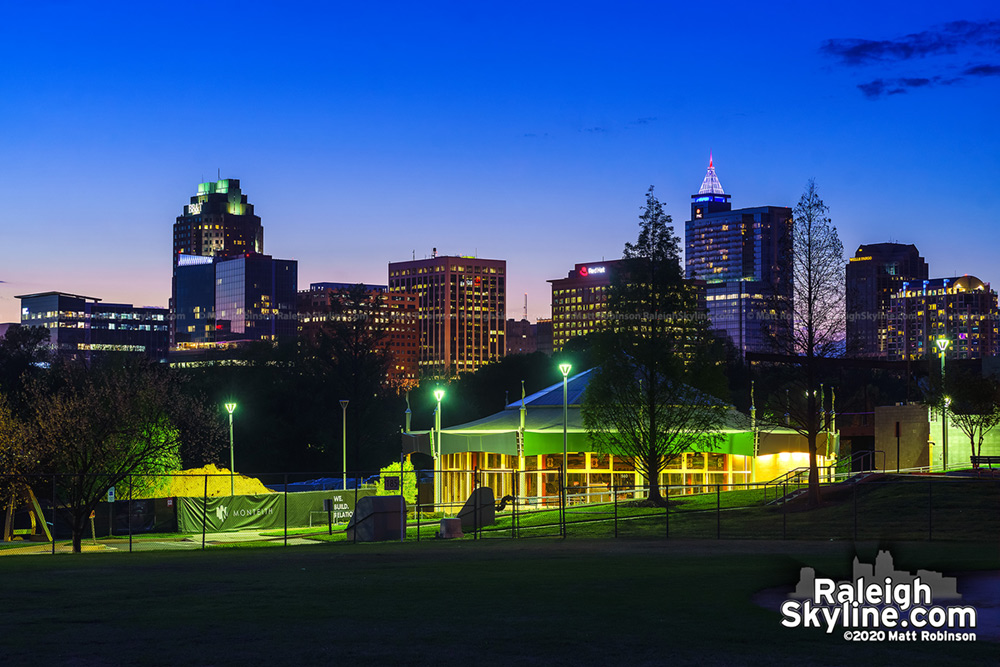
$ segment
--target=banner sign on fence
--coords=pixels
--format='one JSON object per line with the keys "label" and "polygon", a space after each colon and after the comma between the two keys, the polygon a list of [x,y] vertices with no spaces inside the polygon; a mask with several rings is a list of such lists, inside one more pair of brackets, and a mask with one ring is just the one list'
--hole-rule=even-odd
{"label": "banner sign on fence", "polygon": [[[178,497],[177,518],[179,532],[201,532],[203,527],[209,532],[223,532],[245,530],[270,530],[283,528],[286,520],[285,494],[276,493],[240,496],[192,497]],[[355,491],[317,491],[287,494],[287,526],[292,527],[303,527],[311,525],[311,512],[323,512],[322,523],[327,522],[323,499],[333,499],[332,518],[334,522],[343,522],[349,519],[354,509]],[[360,491],[358,497],[371,495],[371,491]]]}

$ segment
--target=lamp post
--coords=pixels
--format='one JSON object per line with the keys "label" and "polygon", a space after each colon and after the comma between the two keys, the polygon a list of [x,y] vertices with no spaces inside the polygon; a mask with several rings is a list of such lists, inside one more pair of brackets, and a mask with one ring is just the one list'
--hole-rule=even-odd
{"label": "lamp post", "polygon": [[340,399],[339,402],[342,409],[342,463],[343,469],[342,488],[345,493],[347,491],[346,480],[346,409],[350,399]]}
{"label": "lamp post", "polygon": [[[943,470],[947,470],[947,409],[951,402],[950,398],[945,397],[942,412],[942,438]],[[950,339],[943,337],[935,341],[935,343],[939,350],[941,365],[941,383],[942,391],[945,391],[945,368],[946,352],[951,343]]]}
{"label": "lamp post", "polygon": [[229,417],[230,457],[231,496],[235,496],[234,489],[234,448],[233,444],[234,440],[233,435],[233,414],[237,406],[236,402],[229,402],[224,404],[224,406],[228,413]]}
{"label": "lamp post", "polygon": [[[559,369],[563,376],[563,446],[562,469],[562,500],[563,514],[565,512],[566,502],[566,490],[568,469],[567,460],[568,454],[567,450],[568,414],[568,376],[572,367],[570,363],[563,363],[559,365]],[[564,515],[563,526],[563,536],[565,539],[565,514]]]}
{"label": "lamp post", "polygon": [[440,470],[441,444],[441,403],[445,395],[445,391],[440,388],[434,390],[434,396],[437,402],[437,408],[435,414],[436,445],[434,452],[434,478],[435,500],[435,506],[440,507],[442,500],[442,484],[443,480],[438,478],[441,474]]}

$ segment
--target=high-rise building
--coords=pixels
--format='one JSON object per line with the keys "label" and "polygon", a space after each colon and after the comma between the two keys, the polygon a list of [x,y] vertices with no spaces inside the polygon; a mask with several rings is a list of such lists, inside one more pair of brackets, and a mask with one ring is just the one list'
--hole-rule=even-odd
{"label": "high-rise building", "polygon": [[709,167],[698,194],[692,195],[691,218],[685,224],[685,274],[688,279],[701,279],[707,282],[706,302],[712,329],[720,335],[725,335],[742,354],[749,351],[764,352],[775,350],[766,332],[767,322],[789,316],[792,293],[792,212],[790,208],[774,206],[732,209],[729,195],[723,191],[710,156]]}
{"label": "high-rise building", "polygon": [[846,323],[847,351],[849,355],[862,357],[885,358],[889,357],[888,338],[891,295],[900,291],[904,283],[927,280],[929,266],[913,244],[885,243],[860,245],[854,257],[850,258],[846,268]]}
{"label": "high-rise building", "polygon": [[952,341],[946,352],[946,358],[963,359],[980,359],[998,354],[997,293],[990,289],[990,285],[973,276],[957,277],[905,282],[890,299],[888,330],[888,357],[893,360],[914,360],[933,357],[938,354],[936,340],[946,338]]}
{"label": "high-rise building", "polygon": [[606,261],[575,264],[574,269],[568,273],[566,278],[547,280],[551,284],[552,322],[552,346],[555,351],[560,351],[569,339],[598,331],[606,314],[607,291],[618,268],[621,260]]}
{"label": "high-rise building", "polygon": [[404,292],[389,292],[388,286],[363,284],[369,307],[374,306],[374,312],[358,312],[358,308],[347,301],[347,292],[359,285],[348,283],[320,282],[311,284],[309,290],[299,291],[298,306],[303,338],[315,342],[325,324],[333,322],[353,322],[360,321],[371,331],[382,337],[384,346],[392,356],[386,381],[400,390],[407,390],[415,386],[419,379],[418,355],[420,344],[420,332],[416,294]]}
{"label": "high-rise building", "polygon": [[55,353],[65,358],[91,360],[102,353],[119,352],[141,354],[154,361],[163,361],[167,358],[168,338],[168,310],[161,307],[137,307],[130,304],[103,303],[97,298],[52,291],[18,296],[21,301],[21,325],[26,326],[40,326],[48,328],[50,333],[49,346]]}
{"label": "high-rise building", "polygon": [[464,256],[437,256],[436,248],[431,258],[390,263],[388,267],[389,293],[414,293],[417,297],[420,332],[419,366],[422,374],[442,375],[473,371],[502,357],[505,352],[506,295],[506,261]]}
{"label": "high-rise building", "polygon": [[[576,264],[565,278],[550,280],[552,292],[552,318],[546,328],[551,327],[552,345],[548,348],[539,343],[539,349],[549,352],[562,350],[566,343],[574,337],[590,334],[599,331],[608,317],[608,291],[617,275],[624,270],[625,260],[609,260],[600,262]],[[697,311],[704,313],[705,282],[700,280],[684,280],[684,289]],[[543,323],[539,320],[539,331]]]}
{"label": "high-rise building", "polygon": [[207,182],[198,184],[198,193],[190,198],[190,203],[184,207],[184,213],[177,217],[173,229],[173,246],[175,259],[178,255],[224,256],[249,252],[264,253],[263,230],[260,217],[254,214],[254,208],[241,191],[239,179],[225,179],[214,182]]}
{"label": "high-rise building", "polygon": [[242,193],[238,178],[198,184],[198,190],[174,224],[171,314],[171,346],[187,350],[233,341],[280,340],[295,338],[298,329],[296,305],[297,283],[297,261],[272,258],[263,254],[263,227],[246,195]]}
{"label": "high-rise building", "polygon": [[174,305],[175,345],[184,348],[229,341],[288,340],[297,337],[298,326],[296,305],[297,285],[297,261],[282,260],[255,253],[248,252],[230,257],[178,256],[175,268],[175,290]]}

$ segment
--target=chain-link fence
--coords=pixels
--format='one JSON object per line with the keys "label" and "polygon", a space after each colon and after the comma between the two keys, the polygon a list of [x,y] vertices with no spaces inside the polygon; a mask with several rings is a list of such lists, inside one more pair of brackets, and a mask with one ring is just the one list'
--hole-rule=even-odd
{"label": "chain-link fence", "polygon": [[132,475],[112,481],[100,475],[1,476],[0,484],[5,500],[0,556],[81,551],[193,550],[349,542],[372,539],[420,541],[452,537],[468,539],[607,538],[922,540],[979,541],[993,539],[1000,531],[1000,479],[990,472],[962,475],[861,475],[821,486],[821,505],[813,508],[803,483],[673,484],[650,487],[635,486],[632,476],[611,477],[603,485],[584,484],[559,470],[521,471],[475,469],[394,473],[266,474],[252,476],[221,474]]}

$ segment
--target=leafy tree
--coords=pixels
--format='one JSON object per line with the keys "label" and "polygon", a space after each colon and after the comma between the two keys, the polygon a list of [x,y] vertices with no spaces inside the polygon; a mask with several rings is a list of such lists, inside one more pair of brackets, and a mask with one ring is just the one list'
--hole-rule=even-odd
{"label": "leafy tree", "polygon": [[774,344],[787,354],[797,356],[800,369],[793,380],[779,387],[767,400],[770,414],[788,414],[787,425],[807,438],[809,453],[809,476],[808,493],[809,505],[816,507],[820,501],[817,449],[818,435],[826,428],[819,392],[822,381],[820,363],[822,358],[841,354],[844,339],[845,267],[843,248],[836,229],[828,216],[828,208],[820,197],[814,180],[810,180],[793,213],[792,249],[793,279],[791,317],[775,320],[770,331]]}
{"label": "leafy tree", "polygon": [[25,442],[24,424],[12,413],[4,395],[0,394],[0,507],[5,507],[10,498],[24,489],[30,487],[34,480],[33,476],[41,472],[42,452],[36,447]]}
{"label": "leafy tree", "polygon": [[41,366],[50,358],[48,349],[49,333],[45,327],[16,326],[10,328],[0,340],[0,393],[8,397],[9,407],[22,417],[26,403],[24,401],[26,381],[42,372]]}
{"label": "leafy tree", "polygon": [[[417,492],[417,480],[413,464],[408,460],[403,463],[402,484],[402,494],[406,502],[411,505],[416,504]],[[380,469],[380,475],[376,485],[376,495],[380,496],[391,495],[400,495],[400,490],[385,490],[385,478],[388,476],[400,477],[400,462],[394,462]]]}
{"label": "leafy tree", "polygon": [[960,429],[969,439],[971,456],[981,455],[981,449],[986,434],[1000,424],[1000,382],[995,376],[984,376],[980,373],[957,368],[949,371],[944,381],[944,392],[932,390],[930,398],[931,403],[948,410],[952,423]]}
{"label": "leafy tree", "polygon": [[221,439],[222,433],[217,413],[182,394],[169,370],[140,360],[111,359],[88,368],[80,366],[64,366],[50,393],[37,384],[32,394],[32,414],[27,430],[29,445],[39,451],[48,468],[59,475],[59,497],[69,510],[74,552],[79,552],[88,517],[110,488],[126,481],[130,475],[154,475],[167,472],[177,463],[183,437],[189,438],[188,447],[210,447]]}
{"label": "leafy tree", "polygon": [[685,451],[714,449],[720,437],[720,427],[726,409],[716,397],[727,390],[722,371],[723,347],[709,332],[704,308],[699,306],[697,290],[682,280],[678,237],[674,235],[670,216],[666,214],[650,187],[640,217],[638,242],[625,244],[623,260],[608,293],[608,318],[596,339],[595,352],[599,366],[591,376],[582,407],[583,419],[589,435],[599,450],[626,457],[647,482],[651,503],[663,504],[658,481],[667,464]]}

